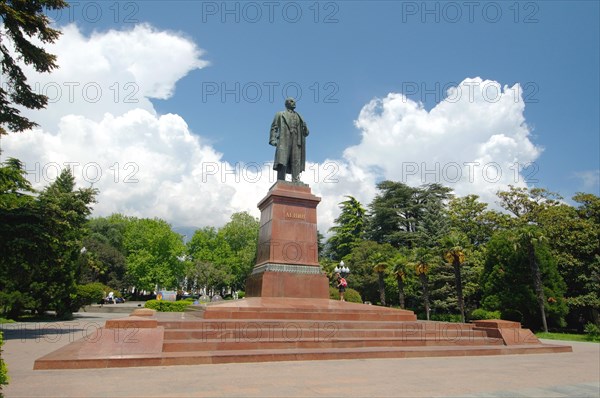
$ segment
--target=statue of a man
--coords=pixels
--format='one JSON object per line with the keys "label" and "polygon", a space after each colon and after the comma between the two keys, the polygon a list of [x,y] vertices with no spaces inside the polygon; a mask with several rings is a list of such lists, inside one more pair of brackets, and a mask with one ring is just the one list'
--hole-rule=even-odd
{"label": "statue of a man", "polygon": [[309,134],[306,124],[300,115],[295,111],[296,103],[293,98],[287,98],[285,102],[286,111],[277,112],[271,126],[269,144],[276,147],[273,170],[277,170],[277,180],[285,180],[287,174],[292,174],[292,182],[298,183],[300,180],[299,176],[301,172],[305,170],[305,163],[306,155],[305,151],[306,145],[305,137]]}

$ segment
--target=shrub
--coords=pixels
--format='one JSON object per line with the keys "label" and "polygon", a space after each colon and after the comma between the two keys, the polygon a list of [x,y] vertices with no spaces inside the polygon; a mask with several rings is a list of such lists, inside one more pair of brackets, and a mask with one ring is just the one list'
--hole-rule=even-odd
{"label": "shrub", "polygon": [[430,316],[430,320],[434,321],[445,322],[457,322],[457,323],[461,322],[461,316],[458,314],[431,314]]}
{"label": "shrub", "polygon": [[470,320],[478,320],[497,319],[501,319],[501,312],[499,311],[488,311],[480,308],[472,311],[469,317]]}
{"label": "shrub", "polygon": [[185,300],[173,302],[169,301],[157,300],[150,300],[145,303],[145,308],[149,308],[161,312],[183,312],[188,306],[192,304],[192,301]]}
{"label": "shrub", "polygon": [[512,309],[508,309],[506,310],[501,311],[502,319],[508,320],[511,321],[523,323],[523,314],[518,310]]}
{"label": "shrub", "polygon": [[192,297],[188,297],[186,298],[181,300],[181,301],[188,302],[192,303],[193,305],[193,302],[197,300],[198,299],[196,299]]}
{"label": "shrub", "polygon": [[75,296],[73,300],[72,311],[74,312],[78,311],[81,307],[95,303],[96,303],[102,300],[104,296],[105,286],[99,282],[96,282],[83,285],[76,285],[76,291]]}
{"label": "shrub", "polygon": [[593,323],[589,323],[585,326],[584,330],[586,334],[586,340],[592,341],[595,342],[600,342],[600,327],[599,327]]}
{"label": "shrub", "polygon": [[[361,303],[363,302],[359,292],[353,289],[349,288],[347,288],[344,295],[344,299],[348,302]],[[330,287],[329,291],[329,295],[330,299],[335,300],[339,300],[340,298],[338,289],[333,287]]]}
{"label": "shrub", "polygon": [[[5,363],[2,358],[2,352],[3,338],[3,334],[1,330],[0,333],[0,391],[1,391],[2,387],[2,385],[7,385],[9,380],[8,375],[8,371]],[[2,396],[1,392],[0,393],[0,396]]]}
{"label": "shrub", "polygon": [[245,292],[243,291],[239,291],[238,294],[238,299],[243,299],[245,296]]}

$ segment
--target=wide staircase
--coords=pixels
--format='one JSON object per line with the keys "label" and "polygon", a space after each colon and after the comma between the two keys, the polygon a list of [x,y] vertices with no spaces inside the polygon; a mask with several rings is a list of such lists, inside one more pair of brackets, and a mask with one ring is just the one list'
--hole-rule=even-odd
{"label": "wide staircase", "polygon": [[528,329],[521,329],[518,323],[498,320],[477,322],[472,324],[418,321],[413,312],[388,308],[328,300],[251,298],[217,305],[191,307],[186,313],[159,313],[146,309],[135,310],[131,316],[107,321],[105,327],[92,338],[84,338],[36,360],[34,369],[96,368],[109,367],[154,366],[248,362],[377,358],[401,358],[570,352],[572,347],[542,344]]}

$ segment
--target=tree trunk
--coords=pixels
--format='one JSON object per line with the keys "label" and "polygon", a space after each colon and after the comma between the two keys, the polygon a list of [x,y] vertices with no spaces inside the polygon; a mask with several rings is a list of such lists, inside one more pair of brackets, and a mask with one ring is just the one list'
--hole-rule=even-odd
{"label": "tree trunk", "polygon": [[535,249],[532,243],[528,243],[528,251],[529,261],[533,279],[539,307],[541,316],[542,318],[543,329],[547,334],[548,330],[546,317],[545,310],[545,299],[541,277],[541,273],[535,255]]}
{"label": "tree trunk", "polygon": [[427,274],[422,273],[419,276],[422,285],[423,299],[425,308],[426,318],[428,320],[430,319],[429,314],[430,311],[429,304],[428,279],[426,275]]}
{"label": "tree trunk", "polygon": [[399,294],[399,301],[400,307],[401,309],[405,309],[405,304],[404,285],[403,278],[399,277],[397,279]]}
{"label": "tree trunk", "polygon": [[453,263],[454,272],[457,297],[458,306],[460,311],[461,319],[461,323],[465,323],[464,300],[463,296],[462,283],[460,264],[457,260],[454,260]]}
{"label": "tree trunk", "polygon": [[378,272],[378,280],[380,297],[380,301],[382,306],[386,306],[385,289],[384,273],[382,272]]}

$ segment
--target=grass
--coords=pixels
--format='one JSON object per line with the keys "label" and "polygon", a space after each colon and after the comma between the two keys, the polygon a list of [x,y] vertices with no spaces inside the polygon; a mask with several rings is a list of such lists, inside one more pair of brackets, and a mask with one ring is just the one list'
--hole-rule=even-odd
{"label": "grass", "polygon": [[600,343],[600,340],[590,340],[588,336],[584,334],[562,333],[555,333],[551,332],[547,333],[543,332],[534,333],[538,338],[555,340],[572,341],[591,342],[595,342]]}
{"label": "grass", "polygon": [[0,317],[0,324],[9,323],[15,323],[15,321],[11,319],[8,319]]}

